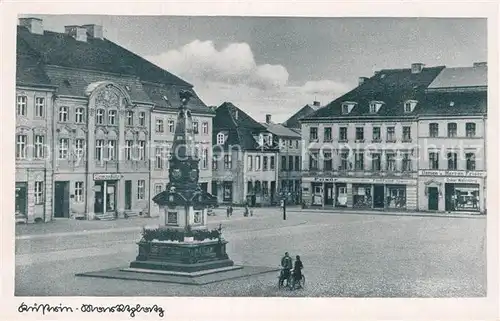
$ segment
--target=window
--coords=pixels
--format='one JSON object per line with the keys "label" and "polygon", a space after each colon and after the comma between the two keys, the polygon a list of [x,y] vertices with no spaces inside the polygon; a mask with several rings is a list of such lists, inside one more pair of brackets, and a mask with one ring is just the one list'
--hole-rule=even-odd
{"label": "window", "polygon": [[125,159],[127,160],[131,160],[132,158],[132,152],[133,140],[126,140],[125,143]]}
{"label": "window", "polygon": [[330,152],[324,152],[323,155],[324,169],[325,171],[329,171],[333,170],[333,166],[332,153]]}
{"label": "window", "polygon": [[364,170],[364,154],[362,153],[356,153],[355,156],[355,170]]}
{"label": "window", "polygon": [[347,127],[340,127],[339,130],[339,141],[347,142],[345,141],[349,140],[347,138]]}
{"label": "window", "polygon": [[310,130],[310,141],[316,141],[318,138],[318,128],[316,127],[311,127]]}
{"label": "window", "polygon": [[20,116],[26,116],[27,114],[27,96],[17,96],[17,109],[16,107],[17,115]]}
{"label": "window", "polygon": [[232,169],[232,161],[230,155],[224,155],[224,169]]}
{"label": "window", "polygon": [[283,171],[287,171],[287,160],[286,156],[281,156],[281,170]]}
{"label": "window", "polygon": [[208,167],[208,149],[206,148],[205,147],[202,151],[202,167],[203,169],[207,169]]}
{"label": "window", "polygon": [[223,145],[225,141],[225,137],[224,133],[218,133],[217,136],[217,144],[219,145]]}
{"label": "window", "polygon": [[155,131],[158,133],[163,133],[164,131],[164,124],[162,119],[156,119],[155,124]]}
{"label": "window", "polygon": [[301,169],[300,161],[300,157],[299,156],[295,156],[295,169],[296,171],[300,171]]}
{"label": "window", "polygon": [[217,156],[214,155],[212,161],[212,168],[213,170],[217,170],[218,168],[218,160]]}
{"label": "window", "polygon": [[111,125],[116,125],[116,119],[117,111],[115,110],[109,110],[108,113],[108,124]]}
{"label": "window", "polygon": [[44,117],[45,103],[45,98],[41,97],[36,97],[35,100],[35,117],[42,118]]}
{"label": "window", "polygon": [[296,140],[295,143],[295,148],[297,148],[298,150],[299,146],[299,140]]}
{"label": "window", "polygon": [[373,127],[372,130],[372,138],[373,142],[381,141],[381,128],[379,127]]}
{"label": "window", "polygon": [[466,123],[466,136],[469,137],[475,137],[476,135],[476,124],[474,123]]}
{"label": "window", "polygon": [[102,125],[104,122],[104,110],[102,109],[97,109],[96,114],[96,124]]}
{"label": "window", "polygon": [[202,130],[203,134],[208,134],[209,132],[208,126],[208,122],[203,122],[202,125]]}
{"label": "window", "polygon": [[316,152],[314,152],[310,154],[309,159],[310,166],[310,170],[318,170],[318,153]]}
{"label": "window", "polygon": [[84,148],[84,139],[76,139],[75,142],[75,154],[79,160],[83,158]]}
{"label": "window", "polygon": [[275,158],[274,156],[270,156],[270,170],[275,170]]}
{"label": "window", "polygon": [[437,123],[430,123],[429,126],[429,136],[432,137],[438,137],[439,135],[439,124]]}
{"label": "window", "polygon": [[363,141],[364,139],[364,128],[360,127],[356,127],[356,141]]}
{"label": "window", "polygon": [[262,193],[264,196],[268,196],[269,194],[268,181],[263,181],[262,184]]}
{"label": "window", "polygon": [[409,126],[403,126],[403,142],[411,142],[411,127]]}
{"label": "window", "polygon": [[78,123],[84,123],[84,109],[80,107],[75,109],[75,122]]}
{"label": "window", "polygon": [[457,135],[457,124],[455,123],[449,123],[447,127],[448,131],[448,137],[456,137]]}
{"label": "window", "polygon": [[133,112],[131,111],[127,111],[126,118],[126,122],[128,126],[132,126],[133,124]]}
{"label": "window", "polygon": [[42,135],[35,135],[35,158],[40,159],[44,158],[44,136]]}
{"label": "window", "polygon": [[59,155],[58,155],[60,160],[69,158],[68,157],[69,145],[69,139],[67,138],[63,138],[59,139]]}
{"label": "window", "polygon": [[292,148],[293,146],[293,140],[289,140],[288,143],[289,141],[289,147]]}
{"label": "window", "polygon": [[75,196],[74,201],[78,203],[84,202],[83,201],[83,185],[83,181],[76,181],[75,184],[74,194]]}
{"label": "window", "polygon": [[436,152],[429,152],[429,168],[432,169],[436,170],[439,169],[439,154]]}
{"label": "window", "polygon": [[411,102],[405,102],[404,105],[404,112],[406,113],[410,113],[412,110],[412,106]]}
{"label": "window", "polygon": [[372,102],[372,103],[369,104],[369,107],[370,113],[376,113],[377,111],[377,106],[376,104]]}
{"label": "window", "polygon": [[36,181],[35,183],[34,190],[35,204],[43,204],[43,181]]}
{"label": "window", "polygon": [[59,122],[67,122],[68,120],[68,107],[64,106],[63,106],[59,108]]}
{"label": "window", "polygon": [[381,169],[381,154],[379,153],[373,153],[372,155],[371,153],[372,161],[372,171],[380,171]]}
{"label": "window", "polygon": [[476,166],[475,155],[474,153],[466,153],[466,170],[472,171],[476,170]]}
{"label": "window", "polygon": [[163,188],[162,184],[155,184],[155,195],[157,195],[161,193],[163,189]]}
{"label": "window", "polygon": [[248,171],[252,171],[253,165],[253,157],[250,155],[247,156],[247,161]]}
{"label": "window", "polygon": [[25,135],[16,135],[16,159],[23,159],[27,158],[27,148],[26,150],[27,144],[27,136]]}
{"label": "window", "polygon": [[294,158],[293,156],[289,156],[288,159],[288,167],[289,171],[293,171],[294,165]]}
{"label": "window", "polygon": [[255,170],[259,171],[260,170],[261,170],[260,156],[255,156]]}
{"label": "window", "polygon": [[155,169],[162,169],[163,167],[163,163],[162,159],[163,153],[163,148],[159,147],[156,147],[155,150]]}
{"label": "window", "polygon": [[341,110],[342,114],[348,114],[349,112],[349,105],[345,104],[342,104]]}
{"label": "window", "polygon": [[457,168],[457,153],[451,152],[450,151],[447,155],[448,165],[448,170],[456,170]]}
{"label": "window", "polygon": [[194,122],[192,123],[193,125],[193,132],[194,134],[198,134],[199,132],[199,127],[198,122]]}
{"label": "window", "polygon": [[146,142],[144,140],[140,140],[142,141],[139,141],[138,152],[139,160],[145,160],[145,152]]}
{"label": "window", "polygon": [[138,180],[137,191],[137,199],[139,200],[143,200],[145,197],[145,181],[143,180]]}
{"label": "window", "polygon": [[405,171],[412,171],[412,161],[409,153],[403,153],[402,162],[402,170]]}
{"label": "window", "polygon": [[267,171],[268,169],[268,158],[267,156],[263,156],[263,166],[262,166],[264,171]]}
{"label": "window", "polygon": [[175,131],[175,125],[174,120],[169,120],[168,123],[169,131],[170,133],[174,133]]}
{"label": "window", "polygon": [[395,136],[395,127],[387,127],[387,140],[388,142],[392,142],[396,141]]}
{"label": "window", "polygon": [[103,160],[104,152],[104,140],[100,139],[98,139],[97,141],[96,139],[95,159],[100,161]]}
{"label": "window", "polygon": [[108,160],[116,160],[117,148],[116,140],[109,140],[108,143]]}
{"label": "window", "polygon": [[139,125],[141,126],[145,126],[145,112],[140,112],[139,115]]}
{"label": "window", "polygon": [[349,152],[345,151],[344,151],[340,153],[340,170],[348,170],[349,168]]}
{"label": "window", "polygon": [[386,156],[387,163],[386,166],[387,171],[396,171],[396,155],[393,153],[387,153]]}

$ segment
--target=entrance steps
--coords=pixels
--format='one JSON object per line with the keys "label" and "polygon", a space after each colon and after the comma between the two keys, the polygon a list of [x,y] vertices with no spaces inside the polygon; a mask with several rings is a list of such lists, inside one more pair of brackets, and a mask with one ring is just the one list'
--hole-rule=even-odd
{"label": "entrance steps", "polygon": [[114,213],[106,213],[104,214],[96,214],[95,217],[99,220],[104,221],[108,221],[115,220],[116,218]]}

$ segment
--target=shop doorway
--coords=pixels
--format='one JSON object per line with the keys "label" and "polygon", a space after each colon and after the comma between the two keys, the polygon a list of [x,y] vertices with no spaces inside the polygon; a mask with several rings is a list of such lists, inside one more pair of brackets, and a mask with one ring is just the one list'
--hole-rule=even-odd
{"label": "shop doorway", "polygon": [[270,186],[270,200],[271,204],[274,204],[275,202],[276,186],[276,181],[271,181]]}
{"label": "shop doorway", "polygon": [[125,209],[127,210],[131,210],[132,200],[132,181],[130,180],[126,180],[125,183]]}
{"label": "shop doorway", "polygon": [[232,202],[233,186],[232,187],[233,182],[231,181],[224,181],[223,184],[223,201],[226,202]]}
{"label": "shop doorway", "polygon": [[98,214],[102,214],[116,211],[116,192],[117,181],[96,181],[95,186],[94,212],[94,213]]}
{"label": "shop doorway", "polygon": [[324,193],[325,205],[333,206],[334,202],[334,184],[332,183],[325,183],[325,191]]}
{"label": "shop doorway", "polygon": [[336,200],[335,205],[337,207],[347,207],[347,187],[345,183],[338,183],[340,184],[336,184],[335,192],[336,196]]}
{"label": "shop doorway", "polygon": [[313,193],[312,198],[312,204],[310,205],[317,206],[323,206],[323,184],[321,183],[313,183],[312,189]]}
{"label": "shop doorway", "polygon": [[445,184],[445,207],[446,211],[480,211],[479,200],[479,184]]}
{"label": "shop doorway", "polygon": [[428,209],[433,211],[437,211],[438,209],[438,205],[439,197],[438,188],[436,187],[428,187]]}
{"label": "shop doorway", "polygon": [[378,184],[374,185],[374,200],[373,207],[376,208],[384,208],[385,189],[384,185],[383,185]]}
{"label": "shop doorway", "polygon": [[21,214],[25,216],[27,216],[27,211],[26,213],[27,205],[27,183],[25,182],[20,182],[15,184],[15,213],[17,214]]}
{"label": "shop doorway", "polygon": [[56,181],[54,185],[54,218],[69,218],[69,181]]}

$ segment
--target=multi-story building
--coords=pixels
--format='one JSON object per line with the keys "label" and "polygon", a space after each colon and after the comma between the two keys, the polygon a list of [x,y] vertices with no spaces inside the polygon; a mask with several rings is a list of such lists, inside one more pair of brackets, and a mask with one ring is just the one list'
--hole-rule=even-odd
{"label": "multi-story building", "polygon": [[419,104],[418,135],[418,140],[421,151],[419,159],[419,170],[418,209],[426,211],[486,211],[486,137],[487,105],[487,67],[485,63],[475,63],[473,67],[445,68],[428,87],[425,101]]}
{"label": "multi-story building", "polygon": [[308,104],[304,106],[284,122],[283,121],[282,125],[290,129],[299,130],[300,132],[301,126],[300,120],[305,117],[308,116],[320,108],[321,106],[319,101],[314,101],[312,105]]}
{"label": "multi-story building", "polygon": [[[156,195],[165,189],[168,182],[168,173],[169,159],[175,131],[175,123],[177,116],[177,109],[180,104],[178,93],[172,90],[164,87],[156,86],[157,94],[150,97],[156,97],[155,101],[156,107],[152,110],[151,119],[151,141],[150,156],[152,160],[150,190]],[[193,127],[196,148],[195,155],[199,157],[200,174],[199,181],[202,189],[207,192],[211,193],[212,183],[212,119],[215,113],[209,108],[195,95],[189,102],[189,106],[192,113]],[[150,200],[151,216],[159,215],[159,207]],[[152,85],[147,88],[152,89]]]}
{"label": "multi-story building", "polygon": [[247,203],[253,206],[268,205],[277,201],[278,161],[279,148],[272,134],[261,124],[253,119],[231,103],[227,102],[216,108],[213,129],[213,179],[212,194],[217,196],[219,203],[225,203],[242,204]]}
{"label": "multi-story building", "polygon": [[288,202],[297,204],[300,202],[301,184],[301,178],[302,154],[301,150],[302,146],[300,131],[300,129],[290,129],[281,124],[271,122],[271,114],[266,114],[266,123],[262,123],[273,136],[273,139],[278,142],[279,149],[278,164],[278,178],[279,184],[278,191],[281,196],[287,195]]}
{"label": "multi-story building", "polygon": [[[191,85],[157,66],[104,38],[102,25],[66,26],[64,33],[43,30],[43,20],[32,18],[22,18],[17,30],[17,116],[16,206],[17,212],[29,222],[40,220],[48,221],[55,217],[79,217],[104,219],[115,217],[148,214],[150,203],[150,161],[149,157],[151,109],[163,107],[157,93],[166,88],[170,90],[193,89]],[[169,99],[176,95],[169,93]]]}
{"label": "multi-story building", "polygon": [[349,92],[301,120],[303,141],[305,145],[303,159],[304,174],[302,180],[302,196],[305,203],[313,206],[371,208],[403,208],[411,210],[417,209],[417,166],[416,162],[418,153],[417,137],[418,129],[416,108],[423,99],[425,89],[445,67],[424,68],[423,64],[412,64],[411,68],[401,69],[381,70],[370,78],[361,77],[359,85]]}

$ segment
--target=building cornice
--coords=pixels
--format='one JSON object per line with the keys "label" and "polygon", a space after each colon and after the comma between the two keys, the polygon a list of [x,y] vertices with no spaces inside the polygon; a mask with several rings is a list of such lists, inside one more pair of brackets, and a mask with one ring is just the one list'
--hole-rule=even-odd
{"label": "building cornice", "polygon": [[51,91],[55,91],[56,90],[58,86],[55,85],[45,84],[28,83],[16,82],[16,87],[17,89],[30,90],[42,90],[51,89]]}
{"label": "building cornice", "polygon": [[468,86],[466,87],[452,87],[432,88],[428,88],[424,91],[427,93],[440,93],[447,92],[451,93],[470,92],[487,92],[488,87],[486,86]]}

